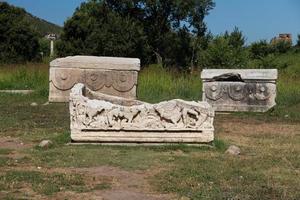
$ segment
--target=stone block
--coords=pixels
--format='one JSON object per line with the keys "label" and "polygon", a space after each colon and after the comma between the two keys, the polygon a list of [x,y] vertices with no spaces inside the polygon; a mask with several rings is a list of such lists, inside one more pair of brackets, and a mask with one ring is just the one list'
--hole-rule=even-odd
{"label": "stone block", "polygon": [[82,83],[88,86],[93,91],[127,98],[136,99],[136,93],[138,73],[140,69],[140,60],[136,58],[99,57],[93,56],[70,56],[72,57],[59,58],[54,60],[50,63],[49,88],[49,102],[68,102],[71,88],[77,83]]}
{"label": "stone block", "polygon": [[206,102],[186,101],[178,99],[152,104],[136,100],[122,98],[94,92],[82,84],[76,84],[73,88],[70,94],[70,111],[71,137],[74,142],[91,142],[114,143],[177,143],[181,142],[190,143],[207,143],[213,141],[214,137],[214,128],[213,126],[214,112],[211,106]]}
{"label": "stone block", "polygon": [[275,99],[276,97],[276,91],[277,69],[242,69],[244,70],[236,69],[204,69],[201,74],[201,78],[203,82],[203,91],[202,100],[211,104],[216,111],[242,111],[265,112],[276,105]]}

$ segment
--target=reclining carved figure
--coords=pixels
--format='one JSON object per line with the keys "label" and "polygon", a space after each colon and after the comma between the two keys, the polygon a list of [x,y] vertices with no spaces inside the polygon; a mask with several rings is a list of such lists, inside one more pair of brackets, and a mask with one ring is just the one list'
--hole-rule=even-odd
{"label": "reclining carved figure", "polygon": [[126,99],[121,97],[117,97],[104,94],[95,93],[81,84],[76,84],[73,88],[70,94],[71,138],[75,141],[118,142],[186,142],[190,143],[197,142],[211,142],[213,139],[213,123],[214,111],[208,103],[204,102],[186,101],[177,99],[161,102],[157,104],[150,104],[142,101]]}

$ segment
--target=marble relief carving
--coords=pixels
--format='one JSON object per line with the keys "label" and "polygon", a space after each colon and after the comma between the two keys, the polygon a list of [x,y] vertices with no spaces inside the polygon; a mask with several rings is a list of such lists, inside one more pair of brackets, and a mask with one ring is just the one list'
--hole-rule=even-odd
{"label": "marble relief carving", "polygon": [[[276,97],[276,88],[277,70],[231,70],[205,70],[202,72],[203,88],[203,100],[208,102],[214,107],[216,111],[247,111],[264,112],[276,105],[275,99]],[[241,80],[234,81],[230,80],[230,72],[235,77],[241,77]],[[222,79],[222,74],[229,80],[223,79],[219,81],[214,77],[221,77]]]}
{"label": "marble relief carving", "polygon": [[[121,98],[117,102],[122,102],[122,106],[114,100],[116,97],[102,94],[102,97],[109,97],[105,99],[101,98],[82,84],[76,84],[72,90],[70,96],[71,137],[75,141],[122,142],[187,142],[191,143],[196,142],[209,142],[213,140],[213,122],[214,112],[211,106],[205,102],[186,101],[177,99],[161,102],[157,104],[149,104],[149,103]],[[88,94],[86,97],[84,94]]]}
{"label": "marble relief carving", "polygon": [[[62,61],[58,62],[54,60],[50,65],[50,79],[49,102],[66,102],[69,98],[70,89],[77,83],[83,83],[88,86],[91,90],[113,95],[134,99],[136,98],[136,91],[139,66],[139,60],[133,60],[131,64],[125,57],[120,59],[118,58],[111,58],[111,60],[107,59],[103,60],[102,57],[91,57],[89,62],[89,56],[84,56],[84,60],[82,62],[82,55],[78,59],[75,55],[76,59],[73,57],[62,58]],[[121,67],[123,60],[125,67]]]}

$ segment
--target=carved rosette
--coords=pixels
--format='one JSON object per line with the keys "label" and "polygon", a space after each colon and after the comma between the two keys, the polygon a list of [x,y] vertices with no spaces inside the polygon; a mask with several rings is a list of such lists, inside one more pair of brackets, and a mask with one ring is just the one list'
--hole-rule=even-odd
{"label": "carved rosette", "polygon": [[77,83],[82,81],[81,76],[81,71],[78,69],[51,69],[54,75],[51,80],[53,84],[57,89],[62,90],[64,91],[69,90]]}
{"label": "carved rosette", "polygon": [[223,90],[222,85],[217,82],[213,82],[215,83],[205,84],[204,86],[205,94],[208,99],[215,101],[221,98],[222,98],[223,94]]}
{"label": "carved rosette", "polygon": [[245,83],[240,83],[234,84],[235,83],[231,84],[230,84],[228,88],[228,94],[231,99],[235,101],[240,101],[244,99],[244,97],[245,99],[248,93],[247,88],[247,87]]}
{"label": "carved rosette", "polygon": [[71,89],[76,83],[83,83],[89,87],[93,91],[101,91],[105,87],[111,90],[114,90],[119,92],[124,93],[131,91],[137,84],[137,79],[138,73],[135,71],[122,71],[112,70],[102,71],[91,69],[87,69],[61,68],[52,68],[50,72],[50,80],[53,84],[55,88],[62,91],[66,91]]}
{"label": "carved rosette", "polygon": [[112,78],[113,82],[112,85],[114,89],[121,92],[125,92],[131,90],[136,84],[137,86],[137,73],[133,73],[128,71],[119,71],[112,74]]}
{"label": "carved rosette", "polygon": [[245,101],[253,96],[258,100],[261,101],[265,101],[269,99],[272,95],[276,93],[276,92],[274,88],[275,84],[269,83],[253,83],[233,82],[208,82],[204,84],[204,89],[206,98],[212,101],[217,101],[220,99],[229,99],[233,101]]}
{"label": "carved rosette", "polygon": [[255,91],[256,91],[254,95],[256,99],[260,101],[264,101],[270,98],[270,97],[273,92],[274,95],[274,91],[272,91],[272,88],[267,88],[269,87],[265,84],[257,83],[255,86]]}
{"label": "carved rosette", "polygon": [[85,77],[85,83],[91,90],[96,91],[102,89],[104,86],[110,79],[107,78],[107,73],[105,71],[93,70],[85,70],[85,73],[83,74]]}

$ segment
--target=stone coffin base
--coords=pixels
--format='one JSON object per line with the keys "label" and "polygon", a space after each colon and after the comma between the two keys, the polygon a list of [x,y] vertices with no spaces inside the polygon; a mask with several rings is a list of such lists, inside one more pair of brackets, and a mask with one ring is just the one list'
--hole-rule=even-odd
{"label": "stone coffin base", "polygon": [[70,118],[71,138],[73,142],[104,143],[208,143],[214,141],[214,128],[213,126],[214,112],[213,108],[206,102],[185,101],[177,99],[161,102],[157,104],[150,104],[145,102],[102,94],[93,92],[82,84],[76,84],[73,88],[70,94]]}
{"label": "stone coffin base", "polygon": [[72,142],[79,141],[85,143],[93,142],[102,143],[143,143],[156,143],[154,144],[164,143],[208,143],[214,140],[214,135],[212,130],[208,130],[200,132],[188,132],[184,131],[174,132],[165,132],[143,131],[139,131],[141,132],[135,131],[136,132],[130,131],[92,131],[90,130],[86,131],[82,130],[84,131],[73,132],[71,136]]}
{"label": "stone coffin base", "polygon": [[202,97],[203,101],[207,101],[216,111],[235,112],[265,112],[267,111],[276,105],[276,91],[277,69],[246,69],[242,70],[232,69],[206,69],[202,71],[201,77],[203,81],[203,93]]}

